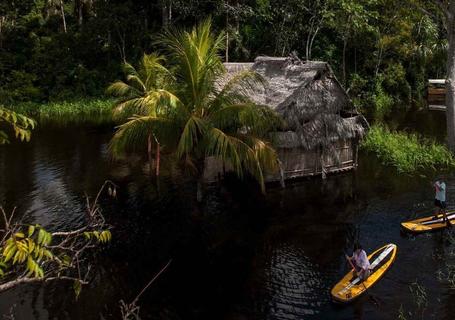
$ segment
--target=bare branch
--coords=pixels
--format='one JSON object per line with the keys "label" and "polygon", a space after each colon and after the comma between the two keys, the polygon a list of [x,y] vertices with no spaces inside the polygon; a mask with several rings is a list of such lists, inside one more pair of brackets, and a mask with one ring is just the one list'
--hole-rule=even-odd
{"label": "bare branch", "polygon": [[133,302],[129,304],[125,303],[122,299],[120,302],[120,306],[123,320],[127,320],[132,318],[137,319],[139,318],[139,312],[140,308],[137,304],[138,301],[141,296],[170,265],[172,261],[172,259],[170,259],[166,265],[154,276],[151,280],[139,293],[133,301]]}

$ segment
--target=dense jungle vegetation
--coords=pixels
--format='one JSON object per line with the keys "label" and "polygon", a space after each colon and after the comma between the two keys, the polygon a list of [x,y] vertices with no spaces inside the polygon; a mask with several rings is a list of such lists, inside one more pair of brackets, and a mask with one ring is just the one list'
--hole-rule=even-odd
{"label": "dense jungle vegetation", "polygon": [[0,104],[9,105],[24,101],[41,102],[68,100],[102,96],[108,84],[120,77],[122,62],[126,61],[135,64],[145,52],[155,51],[153,39],[166,28],[192,27],[201,17],[212,16],[215,30],[226,32],[227,36],[224,58],[229,61],[250,61],[259,55],[286,56],[295,50],[302,59],[324,60],[329,62],[355,102],[370,119],[381,119],[390,115],[397,109],[421,104],[426,80],[430,77],[443,77],[445,72],[447,38],[440,13],[434,6],[418,0],[284,0],[158,0],[154,1],[136,0],[11,0],[0,3]]}

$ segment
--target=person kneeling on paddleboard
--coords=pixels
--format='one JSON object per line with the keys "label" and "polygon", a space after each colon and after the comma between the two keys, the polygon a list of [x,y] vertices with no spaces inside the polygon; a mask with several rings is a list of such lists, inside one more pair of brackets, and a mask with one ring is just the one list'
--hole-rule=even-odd
{"label": "person kneeling on paddleboard", "polygon": [[451,224],[448,219],[445,211],[446,205],[446,184],[442,181],[437,180],[434,184],[435,190],[435,199],[434,203],[437,209],[435,215],[434,219],[438,219],[438,215],[442,213],[443,217],[443,221],[445,221],[449,227]]}
{"label": "person kneeling on paddleboard", "polygon": [[366,253],[362,248],[360,244],[356,243],[354,246],[354,251],[352,257],[349,257],[347,254],[346,257],[351,263],[355,269],[356,272],[359,277],[362,281],[366,280],[369,277],[370,273],[370,263],[369,261]]}

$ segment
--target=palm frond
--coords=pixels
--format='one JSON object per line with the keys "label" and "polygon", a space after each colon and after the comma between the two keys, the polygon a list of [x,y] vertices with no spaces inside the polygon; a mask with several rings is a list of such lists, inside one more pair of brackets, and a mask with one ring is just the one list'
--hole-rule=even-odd
{"label": "palm frond", "polygon": [[238,72],[223,85],[222,83],[224,80],[222,77],[217,80],[219,86],[221,86],[221,90],[217,92],[213,100],[212,105],[215,108],[228,104],[234,104],[251,102],[250,96],[255,92],[261,89],[263,89],[266,84],[266,80],[258,73],[250,70],[243,70],[245,71]]}
{"label": "palm frond", "polygon": [[115,158],[127,152],[136,152],[144,150],[147,144],[147,140],[149,135],[157,137],[161,144],[166,145],[167,143],[171,144],[176,139],[173,136],[176,131],[172,122],[164,118],[148,116],[134,116],[129,119],[129,121],[118,127],[116,132],[110,142],[109,147],[110,152]]}
{"label": "palm frond", "polygon": [[213,125],[215,126],[234,133],[237,132],[247,132],[259,136],[263,136],[281,126],[282,124],[282,119],[271,109],[265,106],[260,106],[250,102],[249,103],[226,105],[210,115],[209,117]]}
{"label": "palm frond", "polygon": [[191,116],[186,123],[181,133],[177,149],[177,156],[180,158],[194,153],[196,147],[201,139],[205,134],[208,128],[207,124],[204,120],[194,116]]}
{"label": "palm frond", "polygon": [[118,80],[110,85],[106,90],[106,93],[113,96],[118,97],[123,97],[127,96],[132,97],[141,95],[141,91],[140,91],[136,88],[122,81]]}
{"label": "palm frond", "polygon": [[260,185],[262,190],[265,190],[264,176],[263,169],[274,171],[277,167],[277,156],[275,150],[267,143],[263,140],[247,136],[235,136],[229,135],[216,128],[212,128],[206,137],[207,141],[207,149],[206,151],[208,156],[214,156],[218,158],[222,161],[231,165],[235,173],[242,178],[245,170],[254,176]]}

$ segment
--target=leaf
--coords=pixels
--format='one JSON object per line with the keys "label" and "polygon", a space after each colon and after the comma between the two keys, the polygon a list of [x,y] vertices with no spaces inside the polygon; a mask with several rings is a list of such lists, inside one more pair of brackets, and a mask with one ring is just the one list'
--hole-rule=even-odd
{"label": "leaf", "polygon": [[67,256],[69,255],[64,255],[62,258],[63,265],[67,267],[71,265],[72,260],[71,257]]}
{"label": "leaf", "polygon": [[101,232],[100,237],[101,242],[106,243],[110,241],[111,239],[111,232],[109,230],[105,230]]}
{"label": "leaf", "polygon": [[45,245],[49,245],[51,243],[52,239],[52,235],[49,233],[45,231],[44,239],[43,240],[43,244]]}
{"label": "leaf", "polygon": [[8,262],[13,256],[17,250],[17,247],[15,246],[13,246],[5,257],[5,258],[4,262]]}
{"label": "leaf", "polygon": [[[17,250],[15,241],[7,241],[7,245],[4,247],[3,252],[3,256],[7,257],[9,253],[12,248],[16,248]],[[11,238],[8,240],[12,240]]]}
{"label": "leaf", "polygon": [[23,252],[21,251],[17,251],[14,255],[13,261],[13,265],[17,263],[15,262],[20,262],[21,258],[22,259],[21,257]]}
{"label": "leaf", "polygon": [[54,257],[51,251],[50,251],[46,249],[44,249],[44,257],[45,255],[48,259],[52,260]]}
{"label": "leaf", "polygon": [[73,287],[75,294],[76,300],[77,300],[81,292],[82,288],[81,282],[77,280],[75,280],[73,286]]}
{"label": "leaf", "polygon": [[15,237],[18,238],[24,238],[25,237],[24,233],[20,232],[16,232],[18,233],[15,233]]}
{"label": "leaf", "polygon": [[28,237],[31,237],[33,234],[35,230],[35,226],[31,225],[30,225],[28,229]]}
{"label": "leaf", "polygon": [[38,259],[36,260],[41,261],[44,255],[44,250],[45,250],[44,248],[40,248],[39,251]]}
{"label": "leaf", "polygon": [[42,244],[43,241],[45,236],[46,231],[45,233],[44,229],[40,229],[38,235],[38,244]]}
{"label": "leaf", "polygon": [[28,253],[30,254],[34,251],[35,245],[34,241],[32,239],[28,238],[27,237],[28,247]]}
{"label": "leaf", "polygon": [[89,240],[91,239],[91,235],[90,232],[84,232],[83,234],[86,239]]}

